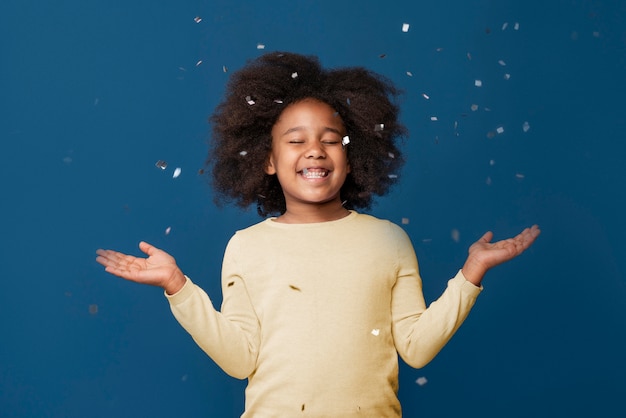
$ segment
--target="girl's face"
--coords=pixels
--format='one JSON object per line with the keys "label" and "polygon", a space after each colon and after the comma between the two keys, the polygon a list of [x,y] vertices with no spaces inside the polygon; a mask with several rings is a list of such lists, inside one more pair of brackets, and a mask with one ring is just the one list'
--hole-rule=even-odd
{"label": "girl's face", "polygon": [[276,174],[284,194],[286,202],[287,212],[299,211],[313,206],[320,207],[341,208],[340,190],[350,169],[342,139],[346,134],[343,121],[329,105],[314,99],[306,99],[290,105],[282,112],[272,130],[272,148],[265,171],[271,175]]}

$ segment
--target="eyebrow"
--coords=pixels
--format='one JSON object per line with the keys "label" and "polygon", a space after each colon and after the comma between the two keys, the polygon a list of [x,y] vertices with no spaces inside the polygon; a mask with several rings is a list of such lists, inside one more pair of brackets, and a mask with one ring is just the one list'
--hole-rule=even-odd
{"label": "eyebrow", "polygon": [[[282,135],[283,136],[284,136],[290,133],[300,131],[306,130],[306,127],[302,126],[298,126],[287,129]],[[342,135],[341,131],[335,128],[329,127],[324,127],[324,132],[330,132],[335,133],[338,135]]]}

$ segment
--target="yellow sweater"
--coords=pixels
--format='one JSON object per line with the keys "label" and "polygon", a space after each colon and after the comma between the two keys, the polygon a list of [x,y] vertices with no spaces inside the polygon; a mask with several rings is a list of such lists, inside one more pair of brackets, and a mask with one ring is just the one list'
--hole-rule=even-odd
{"label": "yellow sweater", "polygon": [[415,253],[407,234],[394,223],[354,212],[336,221],[308,224],[284,224],[268,219],[236,233],[229,242],[224,257],[222,272],[223,302],[219,313],[205,292],[189,280],[179,292],[168,297],[173,314],[203,350],[227,373],[238,378],[248,378],[244,417],[401,417],[401,408],[397,397],[398,383],[398,354],[410,365],[417,368],[424,366],[438,353],[465,319],[481,289],[466,281],[461,272],[448,282],[447,290],[426,309]]}

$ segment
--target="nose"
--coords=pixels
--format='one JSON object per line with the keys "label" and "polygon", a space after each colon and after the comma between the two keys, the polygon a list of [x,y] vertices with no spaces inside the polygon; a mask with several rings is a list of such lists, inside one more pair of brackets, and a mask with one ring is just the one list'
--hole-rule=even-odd
{"label": "nose", "polygon": [[322,144],[317,141],[312,141],[308,147],[305,153],[305,157],[307,158],[311,158],[316,159],[325,158],[326,155]]}

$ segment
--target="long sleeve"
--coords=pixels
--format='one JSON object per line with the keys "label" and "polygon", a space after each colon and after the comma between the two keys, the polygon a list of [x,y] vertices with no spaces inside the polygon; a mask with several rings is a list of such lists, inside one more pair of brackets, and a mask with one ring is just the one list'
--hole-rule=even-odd
{"label": "long sleeve", "polygon": [[236,274],[235,263],[228,248],[224,260],[222,283],[224,299],[220,312],[216,311],[208,295],[188,278],[186,283],[180,291],[173,295],[166,295],[175,318],[192,337],[199,347],[209,355],[225,372],[234,377],[242,379],[251,375],[255,371],[260,341],[260,326],[251,303],[243,280]]}
{"label": "long sleeve", "polygon": [[467,281],[460,270],[454,278],[448,281],[447,287],[443,294],[427,308],[423,296],[417,261],[412,247],[406,236],[405,241],[401,241],[398,249],[399,253],[399,267],[397,280],[392,292],[392,314],[394,343],[399,354],[406,363],[416,368],[423,367],[434,358],[450,339],[466,318],[474,304],[478,295],[482,289]]}

